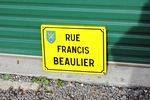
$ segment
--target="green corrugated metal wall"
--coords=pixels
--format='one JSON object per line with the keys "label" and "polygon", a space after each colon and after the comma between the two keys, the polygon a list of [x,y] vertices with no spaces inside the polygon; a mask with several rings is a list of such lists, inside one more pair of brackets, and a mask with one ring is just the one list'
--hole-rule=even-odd
{"label": "green corrugated metal wall", "polygon": [[133,62],[134,63],[145,63],[150,64],[150,0],[91,0],[0,0],[0,53],[22,54],[29,55],[36,55],[41,56],[40,29],[40,24],[49,24],[70,25],[97,25],[106,26],[108,31],[108,49],[109,61]]}

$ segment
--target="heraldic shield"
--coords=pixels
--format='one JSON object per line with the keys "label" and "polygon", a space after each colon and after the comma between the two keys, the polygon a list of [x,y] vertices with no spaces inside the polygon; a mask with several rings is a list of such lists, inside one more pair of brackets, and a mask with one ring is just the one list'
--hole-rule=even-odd
{"label": "heraldic shield", "polygon": [[47,34],[46,32],[48,42],[52,44],[53,43],[54,43],[56,39],[56,35],[55,31],[47,31]]}

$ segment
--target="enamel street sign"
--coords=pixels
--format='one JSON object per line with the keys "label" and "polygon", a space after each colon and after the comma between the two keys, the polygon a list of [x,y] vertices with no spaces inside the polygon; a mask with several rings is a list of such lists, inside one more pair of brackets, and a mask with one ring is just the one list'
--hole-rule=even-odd
{"label": "enamel street sign", "polygon": [[106,35],[106,31],[105,27],[76,26],[69,26],[51,25],[42,25],[41,27],[42,47],[43,69],[46,71],[58,71],[69,72],[82,73],[105,74],[107,69],[107,63],[106,58],[107,60],[106,49],[107,45]]}

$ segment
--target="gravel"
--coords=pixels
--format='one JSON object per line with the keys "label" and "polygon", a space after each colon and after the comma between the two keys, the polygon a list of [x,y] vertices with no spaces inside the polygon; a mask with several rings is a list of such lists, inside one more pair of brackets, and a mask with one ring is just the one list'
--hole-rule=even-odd
{"label": "gravel", "polygon": [[[89,84],[71,81],[56,80],[48,79],[46,80],[49,80],[49,84],[48,85],[44,85],[40,83],[40,87],[36,90],[24,90],[20,88],[16,89],[15,89],[12,87],[8,88],[10,89],[4,90],[0,89],[0,100],[150,100],[150,87],[144,87],[136,86],[128,87],[112,86],[101,84],[98,85],[94,84]],[[33,77],[25,76],[11,75],[11,76],[10,80],[15,81],[34,82],[32,81]],[[3,74],[0,74],[0,78],[4,79],[2,78],[6,75]]]}

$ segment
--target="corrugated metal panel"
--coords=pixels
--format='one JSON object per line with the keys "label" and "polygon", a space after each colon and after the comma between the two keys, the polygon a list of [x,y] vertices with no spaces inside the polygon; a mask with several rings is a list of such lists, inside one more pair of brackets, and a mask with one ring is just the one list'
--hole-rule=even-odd
{"label": "corrugated metal panel", "polygon": [[108,30],[108,44],[109,60],[114,61],[142,63],[146,63],[150,64],[150,0],[117,0],[113,1],[105,0],[64,0],[0,0],[0,53],[24,54],[27,55],[41,55],[40,31],[40,24],[49,24],[72,25],[97,25],[106,26]]}

